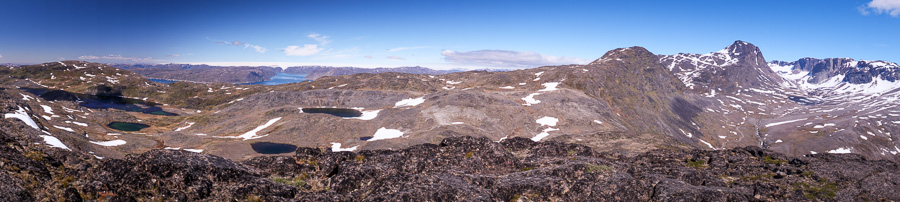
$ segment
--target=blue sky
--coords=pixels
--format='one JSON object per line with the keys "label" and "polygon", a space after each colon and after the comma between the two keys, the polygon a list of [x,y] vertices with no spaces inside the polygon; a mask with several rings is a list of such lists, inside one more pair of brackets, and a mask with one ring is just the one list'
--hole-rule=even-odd
{"label": "blue sky", "polygon": [[657,54],[702,53],[717,51],[737,40],[749,41],[760,47],[768,60],[796,60],[803,57],[842,57],[900,62],[900,0],[797,1],[432,1],[97,1],[0,0],[0,63],[37,63],[62,60],[80,60],[109,63],[204,63],[224,65],[246,64],[257,65],[317,65],[375,67],[420,66],[442,69],[459,68],[521,68],[556,64],[587,63],[600,57],[607,51],[619,47],[642,46]]}

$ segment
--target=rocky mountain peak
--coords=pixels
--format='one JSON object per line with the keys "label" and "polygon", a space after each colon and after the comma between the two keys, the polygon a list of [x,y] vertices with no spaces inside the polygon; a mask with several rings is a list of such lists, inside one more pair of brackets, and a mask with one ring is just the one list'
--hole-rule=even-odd
{"label": "rocky mountain peak", "polygon": [[656,57],[653,53],[642,47],[638,46],[631,47],[623,48],[618,48],[607,52],[600,58],[596,60],[588,65],[597,65],[607,61],[627,61],[628,59],[648,57]]}
{"label": "rocky mountain peak", "polygon": [[690,88],[703,92],[709,92],[709,89],[720,89],[726,91],[735,91],[743,87],[760,87],[765,86],[778,85],[781,81],[777,74],[769,68],[759,48],[750,43],[738,40],[723,49],[715,52],[704,54],[691,54],[681,53],[674,55],[663,55],[659,56],[660,62],[681,79],[683,83]]}

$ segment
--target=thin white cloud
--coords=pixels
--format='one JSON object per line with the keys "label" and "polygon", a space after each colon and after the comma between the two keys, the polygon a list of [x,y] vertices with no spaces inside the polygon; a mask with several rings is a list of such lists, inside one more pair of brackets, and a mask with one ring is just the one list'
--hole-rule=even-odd
{"label": "thin white cloud", "polygon": [[217,44],[225,45],[229,45],[243,47],[243,49],[246,49],[251,48],[255,51],[261,54],[266,52],[269,50],[266,48],[262,47],[258,45],[255,45],[244,42],[236,41],[229,42],[225,41],[211,39],[211,38],[207,37],[208,40],[213,41]]}
{"label": "thin white cloud", "polygon": [[407,50],[420,49],[425,48],[429,48],[426,46],[417,46],[413,47],[399,47],[388,49],[389,52],[393,52]]}
{"label": "thin white cloud", "polygon": [[245,49],[248,48],[253,48],[256,52],[260,53],[264,53],[267,52],[267,49],[260,46],[256,45],[245,44]]}
{"label": "thin white cloud", "polygon": [[373,56],[367,55],[365,56],[364,57],[364,58],[371,59],[373,58]]}
{"label": "thin white cloud", "polygon": [[153,58],[151,57],[142,58],[138,57],[127,57],[119,55],[93,56],[95,55],[86,55],[84,56],[79,56],[78,59],[83,60],[106,60],[121,61],[142,62],[149,62],[153,61]]}
{"label": "thin white cloud", "polygon": [[0,56],[1,59],[3,57],[1,53]]}
{"label": "thin white cloud", "polygon": [[388,56],[387,59],[401,60],[405,60],[406,59],[401,57],[395,56]]}
{"label": "thin white cloud", "polygon": [[314,44],[306,44],[302,47],[298,46],[287,46],[283,51],[289,56],[307,56],[316,54],[322,51],[323,49]]}
{"label": "thin white cloud", "polygon": [[325,45],[331,42],[328,36],[317,34],[319,33],[312,33],[306,36],[318,42],[319,44],[324,46]]}
{"label": "thin white cloud", "polygon": [[870,14],[870,10],[877,14],[887,14],[893,17],[900,17],[900,0],[874,0],[864,5],[859,7],[858,8],[859,12],[864,15]]}
{"label": "thin white cloud", "polygon": [[444,50],[441,53],[445,60],[452,63],[463,65],[472,65],[490,67],[500,67],[525,68],[552,65],[577,64],[585,64],[589,62],[588,60],[571,57],[566,57],[550,56],[533,52],[523,52],[504,50],[483,50],[463,52],[458,52],[450,50]]}
{"label": "thin white cloud", "polygon": [[[323,35],[316,33],[311,33],[306,36],[318,42],[318,44],[305,44],[301,47],[302,46],[287,46],[283,51],[289,56],[308,56],[318,54],[324,50],[324,47],[319,47],[325,45],[331,42],[328,36]],[[339,51],[332,54],[326,56],[328,57],[344,57],[343,52]],[[325,53],[332,53],[330,50]]]}
{"label": "thin white cloud", "polygon": [[173,54],[169,55],[166,55],[166,57],[179,57],[182,55],[178,54]]}

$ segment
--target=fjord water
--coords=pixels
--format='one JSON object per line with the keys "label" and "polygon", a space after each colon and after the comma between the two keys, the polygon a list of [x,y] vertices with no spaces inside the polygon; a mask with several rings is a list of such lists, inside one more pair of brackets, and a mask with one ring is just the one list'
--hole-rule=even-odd
{"label": "fjord water", "polygon": [[150,81],[160,83],[167,84],[171,84],[176,82],[178,82],[173,80],[159,79],[149,79]]}
{"label": "fjord water", "polygon": [[111,96],[100,96],[67,92],[67,91],[38,88],[20,88],[28,92],[36,95],[46,100],[52,101],[56,101],[60,100],[76,102],[81,106],[82,106],[94,109],[116,109],[135,112],[139,112],[147,114],[170,116],[177,116],[178,114],[164,111],[163,109],[157,106],[158,104],[152,102],[148,102],[143,100],[127,98]]}
{"label": "fjord water", "polygon": [[279,72],[269,80],[268,81],[264,81],[249,83],[243,83],[238,85],[259,85],[257,84],[266,85],[278,85],[283,84],[296,83],[305,81],[309,81],[306,78],[307,74],[295,74],[281,73]]}
{"label": "fjord water", "polygon": [[294,152],[297,148],[297,146],[289,144],[274,143],[268,142],[256,142],[251,144],[251,146],[254,151],[261,154],[274,154],[289,153]]}

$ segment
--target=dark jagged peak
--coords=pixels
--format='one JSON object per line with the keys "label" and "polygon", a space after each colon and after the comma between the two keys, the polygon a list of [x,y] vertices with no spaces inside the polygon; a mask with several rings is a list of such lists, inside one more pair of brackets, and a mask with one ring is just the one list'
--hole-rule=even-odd
{"label": "dark jagged peak", "polygon": [[674,55],[659,55],[659,61],[671,71],[678,76],[683,83],[690,88],[703,92],[709,92],[709,90],[717,90],[731,92],[738,90],[744,87],[761,87],[781,85],[782,81],[768,66],[759,48],[750,43],[738,40],[721,50],[705,54],[695,54],[681,53]]}

